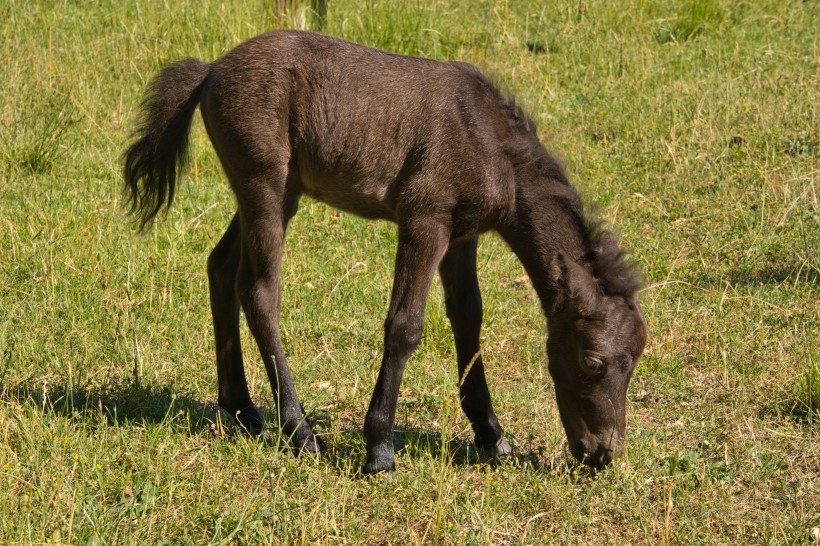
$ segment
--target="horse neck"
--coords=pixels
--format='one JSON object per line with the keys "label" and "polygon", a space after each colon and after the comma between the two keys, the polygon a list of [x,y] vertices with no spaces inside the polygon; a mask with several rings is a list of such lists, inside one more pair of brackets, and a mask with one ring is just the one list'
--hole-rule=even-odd
{"label": "horse neck", "polygon": [[580,259],[590,252],[589,236],[580,198],[577,192],[567,181],[566,177],[556,165],[554,169],[528,176],[519,176],[516,182],[516,212],[512,222],[500,230],[501,235],[522,263],[533,284],[545,314],[549,318],[557,295],[552,270],[554,259],[558,252],[563,252],[568,259]]}

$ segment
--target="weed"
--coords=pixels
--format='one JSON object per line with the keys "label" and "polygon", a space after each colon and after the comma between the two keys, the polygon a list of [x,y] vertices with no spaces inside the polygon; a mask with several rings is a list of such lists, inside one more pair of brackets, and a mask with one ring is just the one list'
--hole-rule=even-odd
{"label": "weed", "polygon": [[42,96],[31,97],[28,103],[20,107],[16,113],[9,129],[2,136],[8,145],[1,149],[4,161],[11,172],[17,171],[38,175],[49,173],[66,152],[66,144],[63,139],[67,130],[77,122],[76,114],[73,110],[68,96],[48,92]]}
{"label": "weed", "polygon": [[687,0],[680,8],[678,14],[665,19],[655,34],[656,41],[661,44],[672,42],[678,43],[692,40],[705,31],[717,31],[726,18],[726,10],[718,0]]}

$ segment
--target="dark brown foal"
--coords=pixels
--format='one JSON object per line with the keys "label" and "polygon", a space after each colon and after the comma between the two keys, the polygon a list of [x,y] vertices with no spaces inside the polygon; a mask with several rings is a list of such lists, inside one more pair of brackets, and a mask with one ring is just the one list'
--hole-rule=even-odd
{"label": "dark brown foal", "polygon": [[504,456],[512,451],[493,411],[479,346],[482,306],[476,271],[477,238],[487,230],[497,230],[525,265],[539,297],[550,328],[547,348],[559,409],[572,453],[588,464],[600,467],[619,455],[624,445],[626,387],[645,343],[646,328],[635,294],[639,287],[638,276],[625,262],[614,238],[584,217],[580,199],[563,172],[538,141],[533,122],[471,65],[394,55],[318,34],[280,30],[249,40],[210,65],[190,58],[168,66],[153,81],[143,107],[144,120],[125,156],[125,187],[144,226],[173,201],[178,176],[185,162],[192,114],[199,105],[205,125],[237,200],[238,211],[207,262],[216,342],[219,404],[252,434],[262,432],[264,423],[249,394],[243,366],[239,334],[240,305],[260,351],[277,403],[278,426],[298,451],[315,452],[323,449],[299,402],[283,348],[279,327],[281,262],[286,228],[304,194],[361,217],[391,220],[399,227],[393,289],[384,329],[384,357],[363,427],[367,443],[366,474],[394,469],[392,433],[403,370],[422,333],[426,299],[436,270],[441,275],[448,315],[455,337],[462,406],[474,429],[477,445]]}

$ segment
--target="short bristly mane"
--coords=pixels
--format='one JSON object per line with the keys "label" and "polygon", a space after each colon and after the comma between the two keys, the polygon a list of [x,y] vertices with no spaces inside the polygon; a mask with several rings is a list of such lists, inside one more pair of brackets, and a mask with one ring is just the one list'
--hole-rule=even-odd
{"label": "short bristly mane", "polygon": [[[582,200],[573,186],[578,201],[568,204],[579,221],[579,225],[590,252],[582,257],[582,261],[586,262],[599,282],[601,290],[606,294],[630,297],[643,288],[643,280],[637,269],[626,259],[627,255],[619,246],[616,237],[595,214],[585,214]],[[536,123],[515,100],[514,96],[508,93],[502,93],[496,83],[490,81],[479,72],[479,76],[490,89],[497,104],[504,114],[513,133],[525,137],[515,139],[507,143],[507,151],[520,158],[527,157],[529,166],[537,165],[547,178],[570,186],[563,165],[545,149],[538,138]]]}
{"label": "short bristly mane", "polygon": [[594,277],[598,279],[602,291],[609,295],[617,295],[630,297],[643,288],[643,280],[637,269],[627,260],[627,255],[619,246],[615,235],[606,229],[601,220],[586,218],[586,235],[589,241],[591,252],[585,258],[592,270]]}
{"label": "short bristly mane", "polygon": [[456,62],[460,69],[470,74],[482,86],[484,91],[491,97],[497,108],[501,111],[509,129],[509,136],[503,139],[502,144],[506,152],[517,160],[516,168],[528,168],[533,166],[562,168],[540,144],[537,134],[537,124],[517,102],[513,94],[506,91],[498,81],[487,76],[474,66],[467,63]]}

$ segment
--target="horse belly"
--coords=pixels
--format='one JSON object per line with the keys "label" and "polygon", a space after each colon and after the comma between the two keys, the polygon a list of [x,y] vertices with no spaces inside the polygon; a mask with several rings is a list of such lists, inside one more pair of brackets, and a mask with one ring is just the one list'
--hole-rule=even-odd
{"label": "horse belly", "polygon": [[391,183],[395,184],[396,180],[391,180],[389,173],[385,173],[381,176],[374,174],[357,173],[351,166],[325,165],[315,158],[311,158],[304,154],[299,154],[297,164],[304,194],[338,209],[361,217],[375,219],[396,220],[395,208],[391,195]]}

